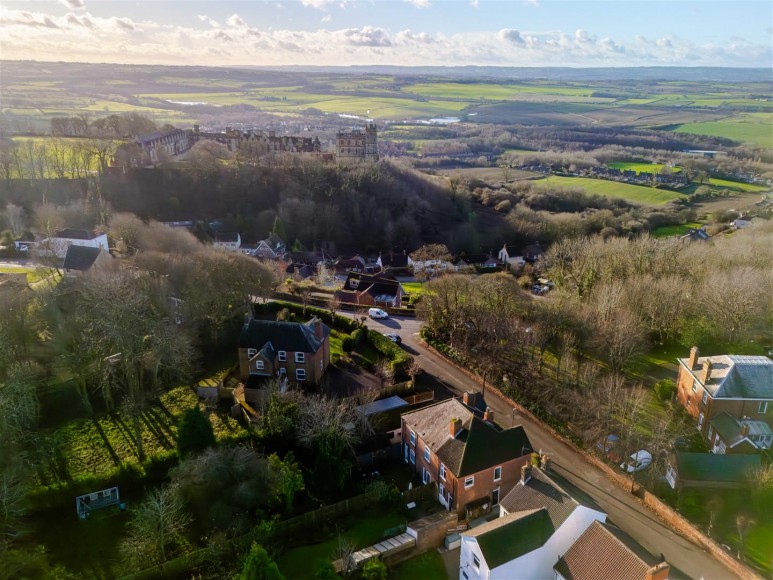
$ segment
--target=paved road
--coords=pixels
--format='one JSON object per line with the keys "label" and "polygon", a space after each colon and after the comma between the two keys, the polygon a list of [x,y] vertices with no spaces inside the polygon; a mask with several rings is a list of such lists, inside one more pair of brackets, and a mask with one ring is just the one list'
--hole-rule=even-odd
{"label": "paved road", "polygon": [[[555,437],[539,423],[519,414],[503,400],[495,396],[488,396],[485,401],[494,411],[496,420],[501,426],[523,425],[534,447],[548,453],[551,457],[556,472],[598,504],[608,515],[610,520],[632,536],[653,555],[663,554],[672,566],[672,577],[677,578],[680,572],[692,578],[699,578],[723,580],[736,577],[731,572],[709,554],[672,531],[658,520],[656,516],[629,494],[608,479],[603,472],[586,462],[581,455]],[[413,355],[424,370],[444,382],[456,396],[470,389],[480,390],[464,373],[421,345],[418,334],[422,322],[411,318],[393,317],[386,320],[368,320],[366,325],[375,330],[400,334],[404,348]]]}

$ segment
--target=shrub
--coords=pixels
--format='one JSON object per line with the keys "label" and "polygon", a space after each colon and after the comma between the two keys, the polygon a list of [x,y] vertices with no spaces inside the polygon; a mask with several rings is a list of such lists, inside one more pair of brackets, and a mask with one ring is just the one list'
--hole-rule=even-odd
{"label": "shrub", "polygon": [[363,566],[361,577],[364,580],[387,580],[387,568],[383,561],[379,559],[372,559]]}
{"label": "shrub", "polygon": [[382,355],[388,359],[391,370],[396,374],[406,373],[412,359],[407,353],[386,337],[379,333],[374,331],[369,331],[367,335],[369,341]]}
{"label": "shrub", "polygon": [[180,456],[182,457],[200,452],[209,447],[215,445],[216,441],[212,425],[208,417],[196,406],[185,411],[181,419],[177,435],[177,449]]}
{"label": "shrub", "polygon": [[664,379],[659,381],[654,385],[654,389],[657,396],[660,401],[670,401],[673,397],[676,392],[677,388],[675,383],[670,379]]}
{"label": "shrub", "polygon": [[351,352],[354,348],[355,344],[353,339],[351,335],[348,335],[343,338],[341,346],[342,350],[347,353]]}

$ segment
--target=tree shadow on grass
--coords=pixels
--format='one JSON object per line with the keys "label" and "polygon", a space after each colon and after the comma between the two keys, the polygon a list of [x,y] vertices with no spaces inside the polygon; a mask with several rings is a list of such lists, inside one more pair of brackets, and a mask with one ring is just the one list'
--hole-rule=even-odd
{"label": "tree shadow on grass", "polygon": [[115,450],[113,446],[110,442],[102,427],[97,419],[91,419],[92,423],[103,442],[105,447],[110,455],[116,466],[121,466],[121,460]]}

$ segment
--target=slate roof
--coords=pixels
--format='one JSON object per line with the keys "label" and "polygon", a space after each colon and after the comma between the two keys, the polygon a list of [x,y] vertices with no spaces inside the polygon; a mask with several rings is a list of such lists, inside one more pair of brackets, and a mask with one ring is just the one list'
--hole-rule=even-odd
{"label": "slate roof", "polygon": [[[532,446],[522,425],[503,430],[475,416],[472,410],[456,399],[449,400],[403,415],[406,422],[422,439],[456,477],[464,477],[522,456],[525,447],[525,453],[531,453]],[[450,436],[450,420],[455,417],[462,420],[462,429],[455,439]]]}
{"label": "slate roof", "polygon": [[742,426],[748,427],[748,436],[768,436],[773,435],[773,430],[766,423],[762,421],[742,420],[740,421],[723,411],[711,419],[710,423],[713,429],[728,446],[735,447],[746,438],[740,434]]}
{"label": "slate roof", "polygon": [[678,475],[680,480],[725,483],[747,483],[749,472],[759,468],[761,464],[760,454],[723,454],[678,452],[675,453]]}
{"label": "slate roof", "polygon": [[235,243],[240,241],[240,236],[238,232],[216,232],[214,238],[216,242],[225,243]]}
{"label": "slate roof", "polygon": [[531,477],[525,484],[519,482],[500,502],[500,506],[509,513],[514,513],[532,509],[545,508],[555,529],[559,528],[580,504],[571,497],[543,472],[533,467]]}
{"label": "slate roof", "polygon": [[295,264],[315,266],[322,262],[324,262],[328,259],[322,251],[312,251],[308,252],[290,252],[290,260]]}
{"label": "slate roof", "polygon": [[66,228],[56,232],[54,236],[56,238],[70,239],[89,240],[95,239],[99,235],[92,231],[83,229]]}
{"label": "slate roof", "polygon": [[[275,321],[251,319],[243,328],[239,340],[239,348],[253,348],[260,351],[269,341],[275,350],[282,350],[290,352],[316,353],[324,342],[317,337],[310,322],[305,324],[285,321]],[[331,330],[322,322],[323,337],[329,336]]]}
{"label": "slate roof", "polygon": [[769,399],[773,401],[773,360],[763,356],[729,355],[719,355],[708,357],[698,357],[698,369],[690,369],[688,358],[679,358],[679,362],[696,378],[700,380],[702,369],[706,361],[710,361],[711,369],[709,380],[703,385],[713,398]]}
{"label": "slate roof", "polygon": [[387,254],[378,254],[383,268],[391,267],[393,268],[408,267],[408,255],[401,253],[391,253]]}
{"label": "slate roof", "polygon": [[288,265],[285,271],[288,274],[296,274],[303,279],[308,278],[316,274],[316,268],[311,265],[290,263],[292,264]]}
{"label": "slate roof", "polygon": [[285,251],[286,246],[283,240],[278,236],[272,233],[266,238],[262,241],[270,248],[272,252],[277,253],[281,253]]}
{"label": "slate roof", "polygon": [[63,265],[63,269],[70,270],[86,271],[93,266],[99,255],[102,250],[101,248],[96,248],[71,244],[68,246]]}
{"label": "slate roof", "polygon": [[661,562],[661,558],[653,556],[627,534],[615,526],[605,523],[594,521],[554,566],[554,570],[567,580],[643,580],[650,569]]}
{"label": "slate roof", "polygon": [[545,508],[511,514],[489,522],[463,533],[462,536],[475,537],[488,567],[492,570],[522,556],[542,547],[552,535],[556,531]]}

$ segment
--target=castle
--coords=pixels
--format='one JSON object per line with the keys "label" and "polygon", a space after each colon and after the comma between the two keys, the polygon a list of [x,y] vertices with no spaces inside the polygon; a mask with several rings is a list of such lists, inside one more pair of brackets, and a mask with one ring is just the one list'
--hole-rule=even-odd
{"label": "castle", "polygon": [[378,161],[377,130],[375,123],[370,123],[366,126],[364,134],[361,130],[356,130],[349,132],[340,132],[336,134],[336,158],[339,160],[359,160]]}

